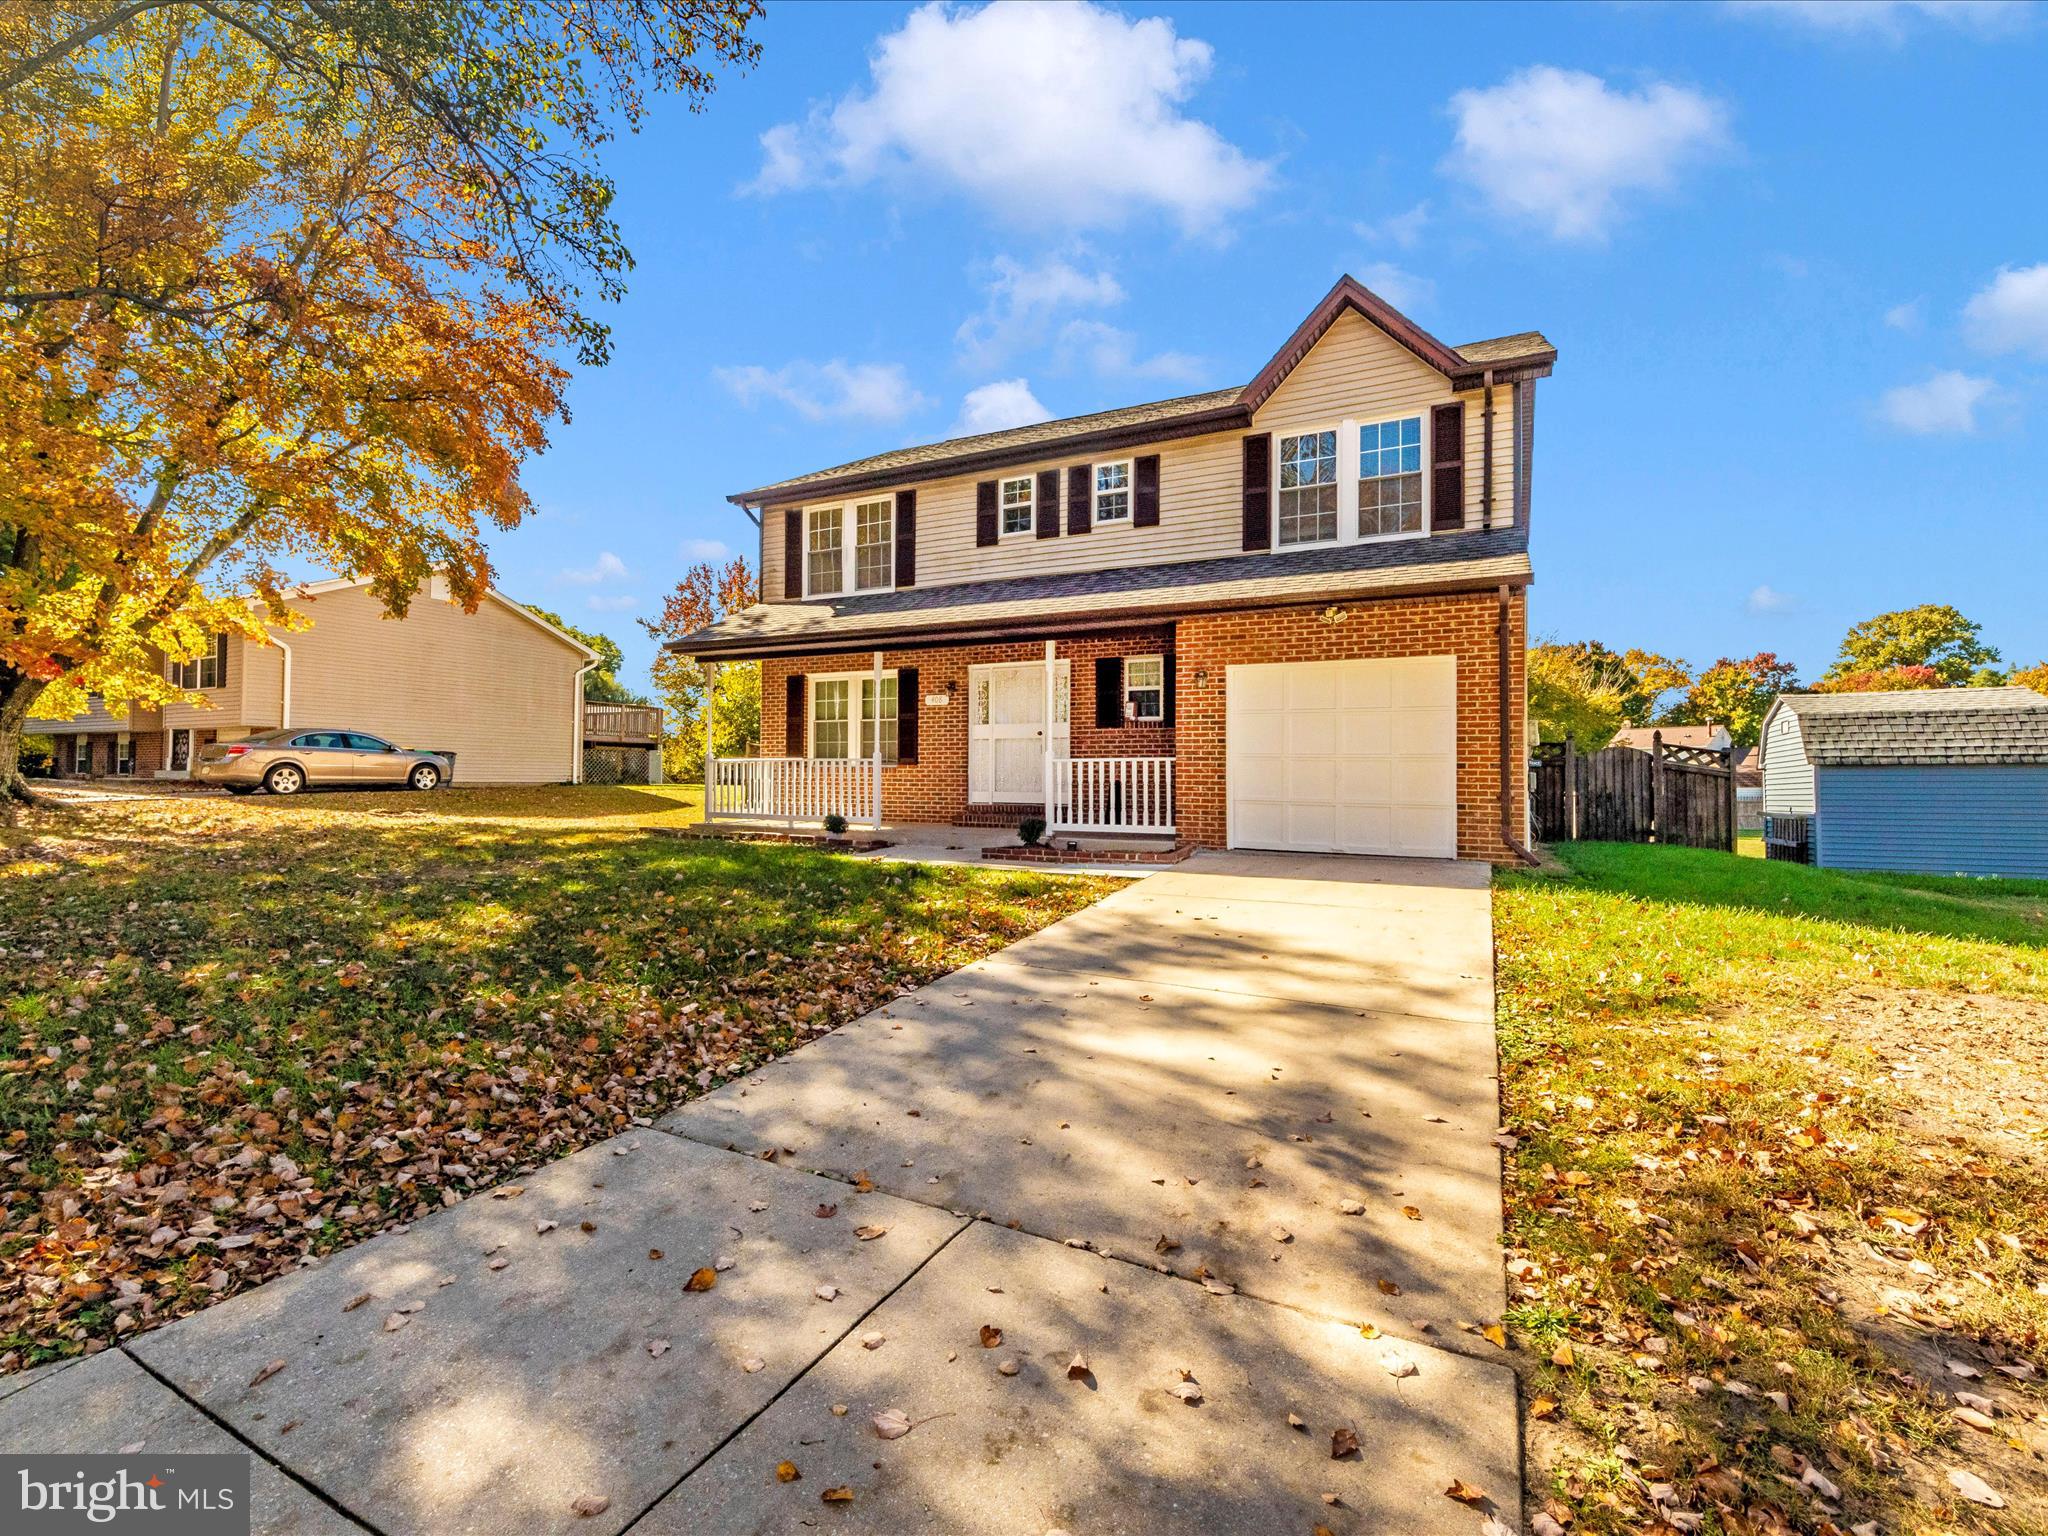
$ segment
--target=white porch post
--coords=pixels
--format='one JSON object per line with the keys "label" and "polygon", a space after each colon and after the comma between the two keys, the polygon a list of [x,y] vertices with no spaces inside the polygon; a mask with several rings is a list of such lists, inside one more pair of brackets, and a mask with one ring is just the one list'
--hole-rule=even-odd
{"label": "white porch post", "polygon": [[714,743],[714,718],[715,694],[719,671],[719,663],[712,661],[705,663],[706,684],[704,720],[705,755],[705,783],[704,820],[708,822],[715,815],[716,777]]}
{"label": "white porch post", "polygon": [[1048,832],[1052,830],[1055,822],[1054,748],[1056,660],[1056,641],[1046,640],[1044,650],[1044,697],[1042,741],[1043,777],[1045,807],[1044,816]]}
{"label": "white porch post", "polygon": [[[872,787],[871,825],[879,831],[883,821],[882,798],[882,770],[883,762],[882,719],[880,710],[883,676],[883,652],[878,650],[873,653],[873,694]],[[899,712],[902,703],[899,697]]]}

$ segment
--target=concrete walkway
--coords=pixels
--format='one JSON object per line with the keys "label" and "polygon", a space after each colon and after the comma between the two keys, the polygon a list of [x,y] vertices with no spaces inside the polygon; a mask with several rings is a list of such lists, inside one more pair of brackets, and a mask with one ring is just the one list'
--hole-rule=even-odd
{"label": "concrete walkway", "polygon": [[[1155,876],[636,1132],[92,1359],[0,1394],[0,1450],[255,1450],[258,1531],[766,1533],[820,1528],[879,1533],[1348,1532],[1479,1533],[1485,1516],[1442,1495],[1454,1478],[1494,1494],[1514,1529],[1519,1481],[1512,1374],[1469,1327],[1497,1320],[1502,1304],[1487,872],[1460,865],[1205,855]],[[884,1440],[874,1420],[893,1408],[915,1427]],[[1336,1432],[1354,1433],[1360,1452],[1332,1458]]]}

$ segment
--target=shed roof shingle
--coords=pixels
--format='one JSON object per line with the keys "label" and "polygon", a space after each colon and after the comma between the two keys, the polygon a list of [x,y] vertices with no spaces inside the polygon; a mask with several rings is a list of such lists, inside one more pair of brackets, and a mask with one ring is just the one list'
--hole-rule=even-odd
{"label": "shed roof shingle", "polygon": [[1777,704],[1797,715],[1808,760],[1818,766],[1865,766],[2048,763],[2048,697],[2025,687],[1935,689],[1874,693],[1783,694]]}

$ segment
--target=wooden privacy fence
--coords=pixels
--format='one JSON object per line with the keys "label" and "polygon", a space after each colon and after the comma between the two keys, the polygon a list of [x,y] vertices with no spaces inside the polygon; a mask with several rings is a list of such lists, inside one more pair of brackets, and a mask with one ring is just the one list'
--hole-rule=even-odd
{"label": "wooden privacy fence", "polygon": [[1737,819],[1733,750],[1669,745],[1657,736],[1650,751],[1615,745],[1591,754],[1579,754],[1572,739],[1537,745],[1530,768],[1531,811],[1538,841],[1589,840],[1648,842],[1734,851]]}

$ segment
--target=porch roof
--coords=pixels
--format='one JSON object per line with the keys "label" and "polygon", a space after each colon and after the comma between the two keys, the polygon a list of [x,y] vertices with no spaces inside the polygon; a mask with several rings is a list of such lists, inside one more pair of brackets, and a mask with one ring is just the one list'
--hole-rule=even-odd
{"label": "porch roof", "polygon": [[1531,580],[1525,527],[1516,527],[1147,566],[1040,575],[995,581],[755,605],[666,645],[670,651],[706,658],[739,659],[892,643],[1008,638],[1149,623],[1206,610],[1284,606],[1525,585]]}

